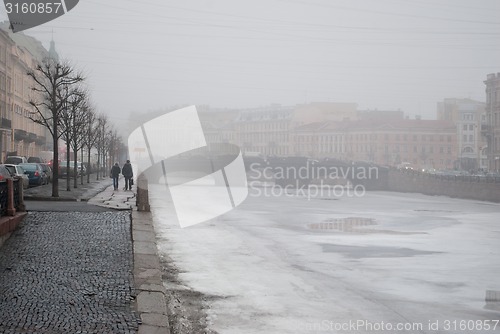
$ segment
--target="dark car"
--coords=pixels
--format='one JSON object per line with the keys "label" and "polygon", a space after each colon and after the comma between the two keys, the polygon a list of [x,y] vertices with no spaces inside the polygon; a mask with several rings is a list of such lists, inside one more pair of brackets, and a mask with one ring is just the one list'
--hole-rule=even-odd
{"label": "dark car", "polygon": [[42,158],[38,157],[29,157],[27,160],[28,163],[43,163],[45,162]]}
{"label": "dark car", "polygon": [[46,183],[48,183],[52,182],[53,174],[51,167],[50,168],[49,164],[43,163],[39,164],[41,165],[46,177]]}
{"label": "dark car", "polygon": [[37,163],[21,163],[23,164],[19,164],[25,171],[29,178],[29,184],[32,186],[38,186],[47,183],[47,178],[44,173],[41,165]]}

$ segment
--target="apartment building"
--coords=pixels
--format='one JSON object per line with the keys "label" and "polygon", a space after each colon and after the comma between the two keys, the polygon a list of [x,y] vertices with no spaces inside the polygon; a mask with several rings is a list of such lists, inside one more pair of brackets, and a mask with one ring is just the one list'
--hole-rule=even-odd
{"label": "apartment building", "polygon": [[482,129],[482,133],[486,137],[488,150],[487,150],[488,166],[489,170],[499,172],[500,170],[500,73],[487,74],[487,78],[484,82],[486,86],[486,119]]}
{"label": "apartment building", "polygon": [[437,104],[437,119],[451,121],[455,124],[457,133],[457,150],[458,164],[457,168],[464,170],[468,170],[487,169],[487,158],[486,154],[487,142],[485,137],[481,135],[481,127],[486,124],[486,107],[485,103],[468,99],[447,98]]}
{"label": "apartment building", "polygon": [[200,116],[208,143],[213,145],[218,142],[235,144],[242,148],[243,154],[258,153],[264,156],[291,156],[294,152],[291,134],[293,129],[299,126],[317,122],[353,120],[357,119],[357,105],[353,103],[316,102],[292,106],[283,106],[276,104],[263,107],[239,110],[210,111],[205,108],[200,108]]}
{"label": "apartment building", "polygon": [[1,155],[0,160],[4,160],[7,155],[37,156],[42,150],[50,150],[47,129],[41,125],[33,122],[29,117],[32,107],[29,102],[33,93],[31,89],[33,85],[32,79],[28,77],[26,73],[35,67],[37,63],[49,55],[47,51],[39,41],[22,33],[13,33],[8,28],[8,23],[4,22],[0,26],[0,108],[1,122],[0,145]]}
{"label": "apartment building", "polygon": [[293,131],[294,155],[315,158],[333,158],[351,161],[364,161],[382,165],[395,166],[408,161],[414,168],[425,169],[433,168],[438,169],[447,169],[455,167],[457,158],[457,142],[455,125],[450,121],[411,119],[396,119],[384,121],[367,120],[335,122],[318,122],[298,127]]}

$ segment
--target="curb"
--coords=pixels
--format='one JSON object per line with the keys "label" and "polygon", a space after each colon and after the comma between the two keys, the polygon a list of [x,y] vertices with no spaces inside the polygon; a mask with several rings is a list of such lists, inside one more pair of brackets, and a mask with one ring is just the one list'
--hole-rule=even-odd
{"label": "curb", "polygon": [[5,241],[9,238],[11,234],[16,228],[19,224],[25,218],[27,214],[27,212],[19,212],[12,216],[6,216],[0,217],[0,247],[2,246]]}
{"label": "curb", "polygon": [[57,201],[66,202],[72,202],[87,201],[90,199],[88,198],[81,198],[61,197],[55,197],[39,196],[35,196],[25,195],[24,198],[25,201],[50,201],[59,202]]}
{"label": "curb", "polygon": [[132,228],[132,234],[134,265],[133,272],[135,288],[137,295],[135,302],[135,308],[140,317],[139,334],[170,334],[170,330],[168,318],[166,296],[166,291],[162,281],[162,273],[159,256],[157,252],[156,237],[154,229],[152,217],[150,212],[138,212],[135,207],[131,212]]}

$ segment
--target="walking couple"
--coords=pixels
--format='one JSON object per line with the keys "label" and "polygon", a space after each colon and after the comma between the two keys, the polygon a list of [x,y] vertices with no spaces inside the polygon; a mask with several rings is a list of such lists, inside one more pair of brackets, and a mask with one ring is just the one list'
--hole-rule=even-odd
{"label": "walking couple", "polygon": [[113,182],[114,190],[118,190],[119,184],[119,178],[120,172],[124,177],[125,181],[125,185],[124,190],[131,190],[131,188],[133,184],[133,172],[132,167],[130,163],[130,160],[127,160],[125,164],[123,166],[121,169],[117,161],[111,169],[110,176],[113,180]]}

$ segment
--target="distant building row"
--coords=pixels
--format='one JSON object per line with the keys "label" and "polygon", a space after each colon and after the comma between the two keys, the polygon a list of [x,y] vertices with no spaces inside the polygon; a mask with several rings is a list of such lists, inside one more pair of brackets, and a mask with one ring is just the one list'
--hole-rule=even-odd
{"label": "distant building row", "polygon": [[289,107],[274,105],[263,108],[243,110],[221,110],[217,111],[201,108],[200,114],[209,144],[216,147],[218,143],[231,143],[239,146],[245,154],[261,154],[265,156],[306,156],[310,158],[334,158],[343,160],[372,162],[378,164],[395,166],[406,162],[417,168],[425,168],[446,169],[455,168],[467,170],[482,168],[494,170],[489,163],[488,148],[489,143],[482,134],[487,122],[487,115],[484,103],[466,99],[446,99],[438,105],[438,120],[407,119],[401,111],[379,111],[375,110],[359,111],[355,103],[313,103]]}

